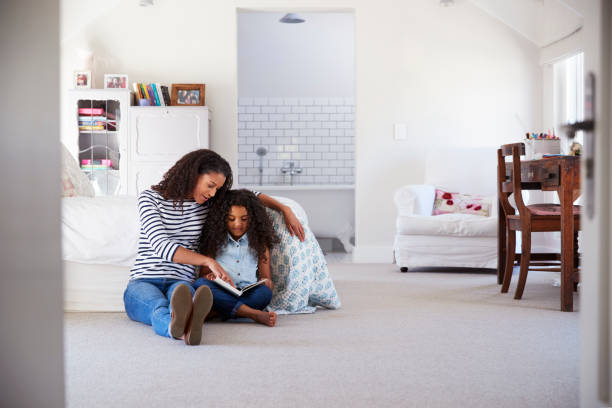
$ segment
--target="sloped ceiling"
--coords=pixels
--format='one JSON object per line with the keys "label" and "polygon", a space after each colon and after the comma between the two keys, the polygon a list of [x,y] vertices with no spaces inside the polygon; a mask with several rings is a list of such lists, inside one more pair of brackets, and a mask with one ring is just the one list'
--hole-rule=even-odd
{"label": "sloped ceiling", "polygon": [[580,29],[583,24],[583,17],[580,6],[580,0],[469,0],[475,5],[516,31],[540,47],[545,47],[566,37]]}
{"label": "sloped ceiling", "polygon": [[[516,31],[540,47],[544,47],[561,39],[573,33],[583,25],[583,14],[581,10],[583,0],[451,0],[450,4],[468,1]],[[61,1],[61,14],[62,22],[70,21],[71,25],[61,24],[61,39],[63,43],[72,37],[93,20],[104,14],[108,13],[124,0],[108,0],[101,2],[97,0],[81,0],[79,1]],[[131,0],[135,6],[138,0]]]}

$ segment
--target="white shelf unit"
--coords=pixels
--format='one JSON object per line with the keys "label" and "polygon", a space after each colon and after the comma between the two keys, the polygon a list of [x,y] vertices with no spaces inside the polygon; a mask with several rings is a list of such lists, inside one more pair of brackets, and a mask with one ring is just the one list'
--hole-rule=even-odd
{"label": "white shelf unit", "polygon": [[210,122],[210,117],[208,108],[204,106],[172,106],[166,107],[132,106],[129,109],[129,153],[128,176],[128,194],[137,195],[143,190],[161,181],[163,174],[185,154],[196,149],[209,148]]}
{"label": "white shelf unit", "polygon": [[[125,89],[77,89],[69,91],[69,131],[70,139],[66,141],[67,146],[89,178],[97,196],[127,194],[127,177],[128,167],[127,163],[128,135],[128,108],[130,104],[130,91]],[[92,111],[85,113],[80,113],[79,109],[94,109],[102,112]],[[97,126],[102,128],[85,129],[85,126]],[[90,160],[87,165],[83,160]]]}

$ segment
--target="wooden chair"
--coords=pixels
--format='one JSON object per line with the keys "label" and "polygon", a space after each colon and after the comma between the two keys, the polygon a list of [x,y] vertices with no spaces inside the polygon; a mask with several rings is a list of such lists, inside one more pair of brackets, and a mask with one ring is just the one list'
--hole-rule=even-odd
{"label": "wooden chair", "polygon": [[[506,259],[503,276],[502,294],[508,292],[512,276],[513,267],[516,259],[516,232],[520,230],[522,239],[521,254],[519,259],[520,269],[519,279],[514,298],[521,299],[530,265],[534,265],[530,270],[560,271],[560,267],[552,268],[550,266],[559,266],[559,262],[549,262],[553,260],[561,261],[560,254],[531,254],[531,232],[549,232],[561,230],[560,213],[560,204],[541,204],[525,205],[522,196],[522,189],[520,156],[525,154],[525,145],[521,143],[502,145],[498,151],[498,194],[503,213],[498,215],[506,217]],[[574,216],[575,230],[580,231],[580,206],[574,206]],[[505,160],[506,156],[512,156],[512,171],[507,173]],[[574,255],[574,267],[578,268],[577,243],[577,231],[574,237],[576,251]],[[514,194],[514,200],[519,213],[518,216],[509,201],[510,194]]]}

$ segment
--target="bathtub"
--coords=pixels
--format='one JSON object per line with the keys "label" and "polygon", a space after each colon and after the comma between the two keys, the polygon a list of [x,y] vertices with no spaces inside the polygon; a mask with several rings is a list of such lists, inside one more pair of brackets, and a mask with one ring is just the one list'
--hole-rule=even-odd
{"label": "bathtub", "polygon": [[352,252],[351,240],[354,236],[355,224],[355,197],[353,185],[249,185],[247,186],[237,186],[233,188],[244,188],[264,193],[271,196],[281,196],[296,200],[304,209],[308,216],[309,226],[317,238],[337,238],[342,244],[347,252]]}

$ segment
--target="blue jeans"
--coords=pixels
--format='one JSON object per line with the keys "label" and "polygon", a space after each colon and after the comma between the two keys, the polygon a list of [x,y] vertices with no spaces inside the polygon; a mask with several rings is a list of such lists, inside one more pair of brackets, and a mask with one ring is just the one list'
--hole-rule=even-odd
{"label": "blue jeans", "polygon": [[188,286],[193,296],[195,290],[190,282],[181,280],[166,278],[146,278],[142,279],[130,280],[124,293],[124,303],[126,312],[129,318],[152,326],[155,332],[159,335],[167,337],[171,337],[168,330],[171,319],[170,300],[173,292],[180,284],[184,284]]}
{"label": "blue jeans", "polygon": [[205,285],[211,289],[213,296],[213,305],[212,309],[220,313],[225,318],[236,318],[236,312],[240,306],[244,304],[254,309],[263,310],[270,302],[272,295],[272,291],[266,286],[262,284],[246,292],[242,296],[238,297],[230,293],[213,282],[205,278],[199,278],[193,284],[196,289],[201,286]]}

